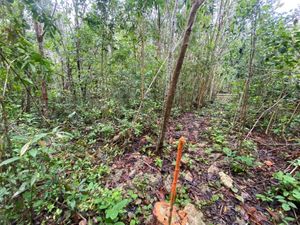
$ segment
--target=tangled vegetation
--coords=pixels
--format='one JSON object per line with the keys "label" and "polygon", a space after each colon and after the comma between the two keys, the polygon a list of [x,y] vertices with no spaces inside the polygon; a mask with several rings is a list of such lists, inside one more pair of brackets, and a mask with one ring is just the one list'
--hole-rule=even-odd
{"label": "tangled vegetation", "polygon": [[172,1],[154,0],[0,0],[0,224],[116,224],[155,224],[152,212],[155,201],[169,200],[170,186],[176,154],[175,149],[181,135],[188,139],[182,158],[182,170],[179,180],[175,204],[182,209],[190,203],[203,213],[203,221],[208,224],[298,224],[300,219],[300,44],[299,7],[287,12],[281,12],[278,0],[176,0]]}

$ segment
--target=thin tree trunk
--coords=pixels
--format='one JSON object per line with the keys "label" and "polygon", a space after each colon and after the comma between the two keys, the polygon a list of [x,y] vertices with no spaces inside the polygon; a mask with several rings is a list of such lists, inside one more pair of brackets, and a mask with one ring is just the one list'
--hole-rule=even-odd
{"label": "thin tree trunk", "polygon": [[247,111],[248,102],[250,85],[252,76],[253,76],[253,64],[255,52],[256,42],[256,14],[253,22],[252,22],[251,41],[251,46],[249,62],[248,67],[248,76],[245,83],[244,88],[241,110],[240,114],[241,128],[243,129],[245,122]]}
{"label": "thin tree trunk", "polygon": [[83,91],[81,83],[81,67],[80,44],[81,46],[79,35],[79,11],[78,7],[79,3],[78,0],[74,0],[76,1],[73,1],[75,12],[75,18],[74,16],[75,24],[75,29],[76,33],[75,38],[76,58],[77,72],[80,89],[83,95]]}
{"label": "thin tree trunk", "polygon": [[[3,129],[5,138],[6,140],[6,145],[8,152],[9,156],[11,153],[11,140],[9,134],[8,118],[5,105],[5,100],[0,95],[0,103],[2,110]],[[5,155],[1,153],[0,155]]]}
{"label": "thin tree trunk", "polygon": [[4,151],[5,147],[7,148],[9,156],[10,155],[11,155],[12,146],[11,141],[9,134],[8,116],[7,114],[5,100],[5,95],[7,87],[8,81],[9,65],[7,71],[7,72],[4,84],[3,89],[2,95],[0,95],[0,103],[2,110],[3,131],[3,136],[6,140],[6,145],[3,139],[3,144],[4,148],[2,150],[1,139],[0,140],[0,160],[5,153]]}
{"label": "thin tree trunk", "polygon": [[167,72],[167,76],[165,86],[165,98],[167,97],[169,86],[170,88],[170,84],[172,73],[173,57],[173,53],[172,48],[173,50],[174,37],[176,22],[176,13],[178,4],[178,0],[175,0],[174,6],[171,16],[170,14],[169,31],[169,38],[168,42],[169,44],[168,49],[168,53]]}
{"label": "thin tree trunk", "polygon": [[240,149],[242,145],[242,134],[245,126],[247,114],[248,101],[249,97],[249,92],[251,80],[254,72],[253,71],[253,63],[255,54],[256,46],[256,33],[257,13],[257,9],[255,9],[254,16],[251,27],[251,40],[250,47],[251,45],[250,54],[248,68],[248,76],[245,82],[243,95],[242,98],[241,108],[240,115],[240,126],[239,128],[240,136],[238,144],[238,149]]}
{"label": "thin tree trunk", "polygon": [[[37,21],[34,21],[34,27],[38,44],[38,47],[40,55],[44,58],[44,35],[43,28],[42,24]],[[43,114],[47,119],[48,115],[48,99],[47,86],[45,74],[42,73],[41,85],[42,101],[42,106],[43,104],[42,111]]]}
{"label": "thin tree trunk", "polygon": [[160,8],[158,3],[156,3],[157,17],[157,59],[158,61],[161,57],[161,17]]}
{"label": "thin tree trunk", "polygon": [[24,110],[26,113],[30,113],[31,109],[31,100],[30,95],[31,87],[27,87],[29,88],[25,90],[26,92],[25,103]]}
{"label": "thin tree trunk", "polygon": [[141,19],[140,26],[140,38],[141,42],[140,57],[140,64],[141,82],[141,100],[145,99],[144,98],[145,76],[145,52],[144,33],[144,28],[143,19]]}
{"label": "thin tree trunk", "polygon": [[156,152],[160,151],[163,146],[163,143],[166,129],[170,115],[174,98],[175,93],[178,80],[181,70],[185,56],[186,51],[188,46],[190,36],[192,29],[193,24],[195,19],[198,8],[203,4],[204,0],[197,0],[193,2],[193,3],[188,20],[188,21],[185,33],[183,39],[181,48],[173,74],[172,78],[166,98],[164,111],[163,115],[163,119],[161,127],[161,131],[158,140],[156,148]]}
{"label": "thin tree trunk", "polygon": [[[31,97],[30,99],[31,86],[27,86],[29,87],[24,89],[25,93],[24,99],[23,110],[24,112],[29,113],[30,113],[31,109]],[[25,73],[30,80],[30,73],[26,70],[25,69]]]}

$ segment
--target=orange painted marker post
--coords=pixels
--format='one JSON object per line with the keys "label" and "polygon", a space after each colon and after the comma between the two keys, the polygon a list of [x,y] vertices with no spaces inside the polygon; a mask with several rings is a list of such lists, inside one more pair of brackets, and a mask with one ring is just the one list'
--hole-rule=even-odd
{"label": "orange painted marker post", "polygon": [[185,143],[186,142],[184,137],[181,137],[179,140],[178,148],[177,151],[176,164],[174,172],[174,176],[171,189],[170,204],[170,211],[168,220],[168,224],[171,225],[172,216],[173,206],[175,201],[176,193],[176,185],[178,180],[180,169],[181,160],[183,147]]}

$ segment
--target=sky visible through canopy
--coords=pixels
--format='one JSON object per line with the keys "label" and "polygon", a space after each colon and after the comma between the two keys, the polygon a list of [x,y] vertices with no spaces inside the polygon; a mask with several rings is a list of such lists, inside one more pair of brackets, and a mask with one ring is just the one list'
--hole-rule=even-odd
{"label": "sky visible through canopy", "polygon": [[293,10],[299,7],[300,5],[300,0],[283,0],[279,1],[282,3],[282,6],[279,8],[278,9],[279,12],[287,12],[291,10]]}

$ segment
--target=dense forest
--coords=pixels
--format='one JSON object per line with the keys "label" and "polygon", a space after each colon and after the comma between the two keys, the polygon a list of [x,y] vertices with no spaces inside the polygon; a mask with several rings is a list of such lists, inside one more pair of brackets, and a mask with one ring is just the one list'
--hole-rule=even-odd
{"label": "dense forest", "polygon": [[0,0],[0,224],[51,224],[156,225],[269,224],[300,224],[300,7],[284,12],[279,10],[283,3],[278,0]]}

